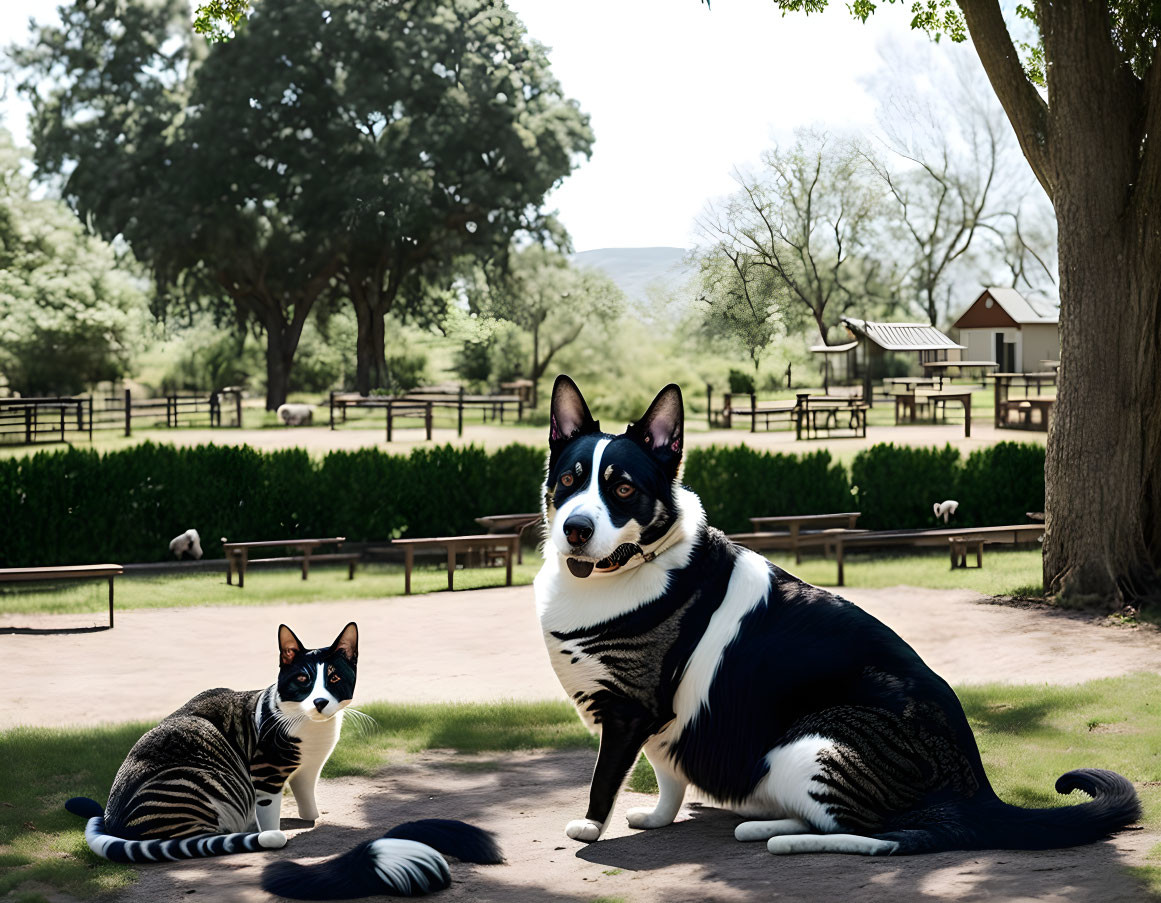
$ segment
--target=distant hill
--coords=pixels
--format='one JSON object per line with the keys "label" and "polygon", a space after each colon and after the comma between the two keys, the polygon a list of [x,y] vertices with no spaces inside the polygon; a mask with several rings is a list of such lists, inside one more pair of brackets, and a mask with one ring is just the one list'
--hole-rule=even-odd
{"label": "distant hill", "polygon": [[608,248],[585,251],[574,254],[571,259],[577,265],[602,271],[620,288],[631,301],[639,305],[647,300],[646,288],[653,283],[662,283],[667,286],[677,286],[689,276],[691,271],[684,263],[685,249],[671,247],[647,247],[643,248]]}

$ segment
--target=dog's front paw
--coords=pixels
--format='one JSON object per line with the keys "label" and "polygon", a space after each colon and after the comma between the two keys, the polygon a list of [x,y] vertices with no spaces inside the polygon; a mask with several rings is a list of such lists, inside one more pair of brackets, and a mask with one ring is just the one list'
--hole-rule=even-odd
{"label": "dog's front paw", "polygon": [[566,834],[569,838],[587,843],[595,841],[599,838],[602,828],[602,823],[587,819],[577,819],[569,822],[566,827]]}
{"label": "dog's front paw", "polygon": [[656,809],[649,807],[636,807],[628,810],[627,819],[629,827],[636,829],[651,829],[663,827],[672,823],[672,819],[667,819],[657,813]]}

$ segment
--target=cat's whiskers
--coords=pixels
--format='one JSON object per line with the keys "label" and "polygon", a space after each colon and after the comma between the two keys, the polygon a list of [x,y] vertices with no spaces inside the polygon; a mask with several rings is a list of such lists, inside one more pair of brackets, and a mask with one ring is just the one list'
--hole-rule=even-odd
{"label": "cat's whiskers", "polygon": [[351,706],[347,706],[343,711],[347,715],[354,717],[353,729],[362,736],[366,736],[379,726],[377,721],[370,715]]}

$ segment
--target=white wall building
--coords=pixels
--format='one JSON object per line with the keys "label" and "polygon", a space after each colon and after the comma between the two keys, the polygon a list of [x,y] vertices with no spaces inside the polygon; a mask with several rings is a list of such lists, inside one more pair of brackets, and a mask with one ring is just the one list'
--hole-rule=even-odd
{"label": "white wall building", "polygon": [[958,340],[965,348],[961,359],[976,361],[995,361],[1000,372],[1025,373],[1043,371],[1048,367],[1047,361],[1059,361],[1058,310],[1046,302],[1031,302],[1013,288],[989,287],[973,302],[954,324],[953,329],[958,331]]}

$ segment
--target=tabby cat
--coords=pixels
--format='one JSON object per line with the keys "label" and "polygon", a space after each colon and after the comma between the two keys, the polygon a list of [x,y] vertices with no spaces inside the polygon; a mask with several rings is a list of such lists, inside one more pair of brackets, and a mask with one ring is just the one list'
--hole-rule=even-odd
{"label": "tabby cat", "polygon": [[356,677],[358,632],[354,621],[346,626],[331,646],[307,651],[287,625],[279,626],[280,667],[277,681],[267,689],[241,692],[220,688],[200,693],[137,741],[115,776],[106,810],[90,798],[76,797],[65,803],[69,812],[89,818],[85,838],[94,852],[110,860],[124,862],[183,859],[283,847],[287,837],[279,830],[283,786],[289,781],[301,817],[313,822],[319,815],[314,795],[319,774],[338,741],[344,710],[352,700]]}

